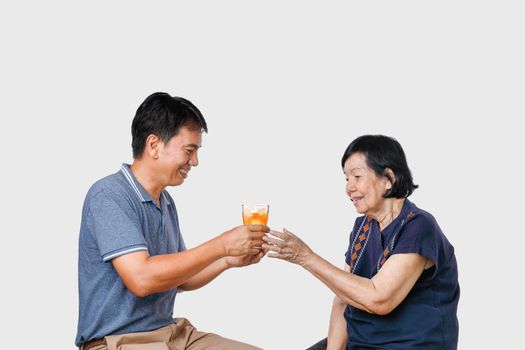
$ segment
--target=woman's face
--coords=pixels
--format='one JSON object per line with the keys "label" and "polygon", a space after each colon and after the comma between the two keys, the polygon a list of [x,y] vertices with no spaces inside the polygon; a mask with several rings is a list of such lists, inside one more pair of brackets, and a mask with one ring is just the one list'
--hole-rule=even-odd
{"label": "woman's face", "polygon": [[384,193],[391,188],[391,184],[386,176],[377,176],[373,170],[369,168],[366,162],[366,156],[361,153],[353,153],[346,161],[344,165],[344,173],[347,180],[346,188],[346,192],[352,201],[358,213],[362,214],[373,215],[382,211],[383,206],[385,202]]}

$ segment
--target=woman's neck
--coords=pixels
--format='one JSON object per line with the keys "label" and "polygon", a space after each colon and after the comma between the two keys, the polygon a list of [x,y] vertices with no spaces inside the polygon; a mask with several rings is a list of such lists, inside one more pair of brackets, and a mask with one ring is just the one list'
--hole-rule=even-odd
{"label": "woman's neck", "polygon": [[400,214],[404,204],[405,198],[397,199],[399,198],[389,198],[385,200],[383,206],[378,210],[368,214],[372,217],[378,222],[380,230],[382,231],[396,219]]}

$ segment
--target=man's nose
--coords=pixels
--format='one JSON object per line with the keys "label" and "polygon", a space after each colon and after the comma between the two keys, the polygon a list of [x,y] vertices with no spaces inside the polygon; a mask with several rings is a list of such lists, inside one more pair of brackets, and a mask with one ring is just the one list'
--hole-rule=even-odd
{"label": "man's nose", "polygon": [[192,155],[191,159],[190,160],[190,165],[195,167],[198,166],[199,163],[197,151],[195,151]]}

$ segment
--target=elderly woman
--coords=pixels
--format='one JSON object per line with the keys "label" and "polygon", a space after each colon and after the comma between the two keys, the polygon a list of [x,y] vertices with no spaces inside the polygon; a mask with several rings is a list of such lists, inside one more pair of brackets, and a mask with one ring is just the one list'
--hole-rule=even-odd
{"label": "elderly woman", "polygon": [[339,269],[313,252],[306,244],[290,231],[270,231],[274,237],[264,237],[263,248],[271,251],[268,256],[285,260],[305,268],[335,293],[330,320],[327,341],[327,349],[456,349],[458,340],[457,306],[459,298],[459,290],[457,266],[453,248],[431,214],[419,208],[407,199],[418,186],[414,184],[402,147],[394,138],[380,135],[365,135],[354,140],[347,148],[342,158],[342,165],[346,180],[346,192],[358,212],[363,215],[357,218],[350,236],[344,269]]}

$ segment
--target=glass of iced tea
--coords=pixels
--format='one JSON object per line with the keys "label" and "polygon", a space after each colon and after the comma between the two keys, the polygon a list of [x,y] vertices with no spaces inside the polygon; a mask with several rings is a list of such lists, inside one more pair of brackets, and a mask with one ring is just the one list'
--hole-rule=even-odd
{"label": "glass of iced tea", "polygon": [[269,205],[251,205],[243,204],[242,207],[243,223],[246,225],[267,225],[269,212]]}

